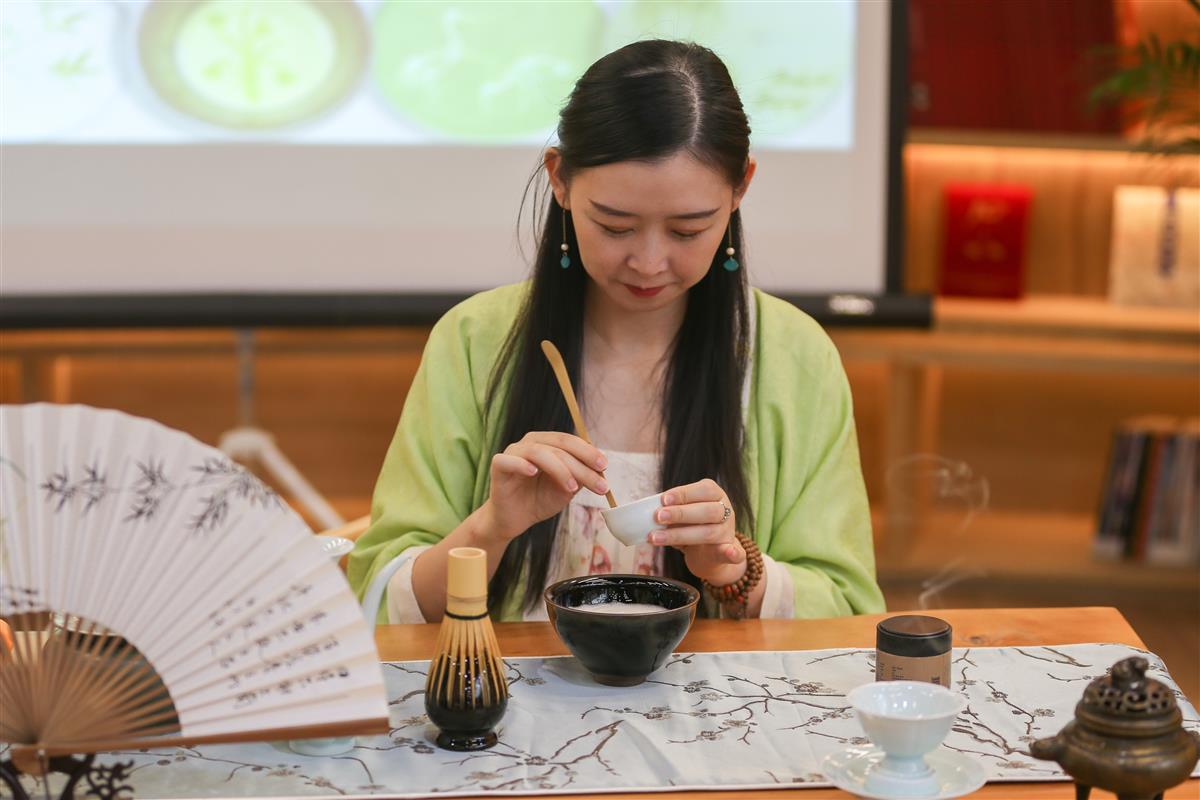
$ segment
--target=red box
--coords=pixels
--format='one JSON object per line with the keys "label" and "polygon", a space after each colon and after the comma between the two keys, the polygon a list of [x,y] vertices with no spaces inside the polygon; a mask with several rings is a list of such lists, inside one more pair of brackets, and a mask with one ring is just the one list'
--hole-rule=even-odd
{"label": "red box", "polygon": [[1020,298],[1023,292],[1028,216],[1033,193],[1027,186],[982,184],[948,184],[944,187],[945,207],[944,243],[941,266],[940,293],[946,295],[1003,298]]}

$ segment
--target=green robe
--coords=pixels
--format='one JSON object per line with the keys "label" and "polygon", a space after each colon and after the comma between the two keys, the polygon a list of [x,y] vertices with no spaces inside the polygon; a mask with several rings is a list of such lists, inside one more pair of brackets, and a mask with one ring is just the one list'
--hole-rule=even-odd
{"label": "green robe", "polygon": [[[869,506],[860,466],[850,390],[836,347],[815,321],[786,302],[755,289],[752,298],[757,308],[749,404],[746,410],[745,468],[757,530],[750,532],[762,551],[790,569],[797,617],[819,618],[884,611],[883,597],[876,583]],[[503,402],[487,404],[486,394],[494,363],[522,305],[527,282],[479,293],[450,310],[433,327],[375,488],[370,526],[349,558],[348,578],[361,599],[374,574],[409,546],[437,544],[488,497],[490,464],[503,422]],[[515,597],[501,610],[501,620],[521,619],[521,609]],[[381,605],[379,622],[386,622],[386,599]]]}

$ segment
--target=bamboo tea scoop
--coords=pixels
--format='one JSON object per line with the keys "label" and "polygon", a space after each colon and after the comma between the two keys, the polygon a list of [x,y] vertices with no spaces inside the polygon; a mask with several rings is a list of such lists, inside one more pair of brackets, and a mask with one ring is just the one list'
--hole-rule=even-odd
{"label": "bamboo tea scoop", "polygon": [[[548,340],[541,340],[541,347],[554,372],[566,402],[578,435],[589,444],[593,444],[586,427],[564,362],[560,353],[554,344]],[[610,488],[606,494],[606,498],[612,509],[618,505]]]}

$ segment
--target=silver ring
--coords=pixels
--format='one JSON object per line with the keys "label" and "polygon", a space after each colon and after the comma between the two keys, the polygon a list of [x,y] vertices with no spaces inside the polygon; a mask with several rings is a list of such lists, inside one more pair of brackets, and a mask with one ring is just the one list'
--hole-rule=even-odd
{"label": "silver ring", "polygon": [[732,510],[724,501],[720,501],[723,509],[723,515],[722,522],[728,520],[732,514]]}

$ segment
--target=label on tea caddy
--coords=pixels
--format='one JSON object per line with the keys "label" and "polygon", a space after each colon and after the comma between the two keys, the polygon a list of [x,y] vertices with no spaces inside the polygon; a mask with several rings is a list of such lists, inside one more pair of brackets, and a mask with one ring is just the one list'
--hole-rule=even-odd
{"label": "label on tea caddy", "polygon": [[906,657],[877,651],[876,670],[876,681],[904,680],[926,682],[949,687],[951,652],[939,656],[925,657]]}

